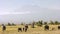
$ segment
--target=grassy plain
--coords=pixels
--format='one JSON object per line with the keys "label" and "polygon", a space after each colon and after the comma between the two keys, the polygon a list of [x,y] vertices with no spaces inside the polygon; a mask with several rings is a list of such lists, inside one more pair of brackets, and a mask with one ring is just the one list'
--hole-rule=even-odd
{"label": "grassy plain", "polygon": [[[25,26],[19,25],[15,26],[5,26],[7,27],[6,31],[3,32],[2,30],[2,26],[0,26],[0,34],[60,34],[60,30],[58,30],[57,26],[59,25],[49,25],[49,30],[45,31],[44,28],[44,24],[42,27],[38,26],[35,25],[35,28],[31,28],[31,27],[30,25],[27,32],[21,31],[23,32],[18,32],[17,28],[18,30],[18,26],[19,27],[23,28]],[[53,31],[52,28],[55,28]]]}

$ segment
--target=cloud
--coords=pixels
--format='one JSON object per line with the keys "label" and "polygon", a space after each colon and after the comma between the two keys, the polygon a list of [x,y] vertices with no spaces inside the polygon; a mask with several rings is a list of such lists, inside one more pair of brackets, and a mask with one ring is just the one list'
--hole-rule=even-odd
{"label": "cloud", "polygon": [[50,5],[52,6],[47,6],[46,8],[54,10],[60,10],[60,6],[54,5]]}
{"label": "cloud", "polygon": [[0,12],[0,15],[4,15],[13,14],[30,14],[30,12],[28,11],[24,12]]}

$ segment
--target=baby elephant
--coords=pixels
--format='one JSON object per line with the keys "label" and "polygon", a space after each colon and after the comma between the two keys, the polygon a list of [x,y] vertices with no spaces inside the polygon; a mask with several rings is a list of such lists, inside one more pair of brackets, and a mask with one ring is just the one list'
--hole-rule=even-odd
{"label": "baby elephant", "polygon": [[47,25],[44,26],[45,30],[49,30],[49,26]]}
{"label": "baby elephant", "polygon": [[3,23],[2,27],[3,25],[2,30],[5,31],[6,29],[6,27]]}
{"label": "baby elephant", "polygon": [[28,27],[28,25],[25,25],[25,33],[27,31]]}
{"label": "baby elephant", "polygon": [[60,29],[60,26],[58,26],[58,29]]}
{"label": "baby elephant", "polygon": [[18,32],[21,31],[22,33],[22,28],[18,28]]}

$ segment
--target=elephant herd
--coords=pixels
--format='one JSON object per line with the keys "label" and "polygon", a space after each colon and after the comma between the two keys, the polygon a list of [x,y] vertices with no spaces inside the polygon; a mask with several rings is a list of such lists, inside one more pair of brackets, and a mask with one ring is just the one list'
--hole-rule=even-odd
{"label": "elephant herd", "polygon": [[[45,25],[44,28],[44,30],[49,30],[49,26],[47,25]],[[58,26],[58,31],[60,28],[60,26]],[[53,31],[55,28],[52,28]]]}
{"label": "elephant herd", "polygon": [[[18,32],[21,31],[21,32],[24,31],[26,32],[28,28],[28,25],[26,25],[22,28],[18,28]],[[6,30],[6,26],[4,25],[2,25],[2,31],[5,31]]]}
{"label": "elephant herd", "polygon": [[[28,28],[28,25],[26,25],[22,28],[18,28],[18,32],[21,31],[21,32],[24,31],[26,32]],[[44,30],[49,30],[49,26],[47,25],[45,25],[44,28]],[[6,26],[4,25],[3,24],[2,31],[5,31],[6,30]],[[58,29],[60,29],[60,26],[58,26]],[[51,29],[54,30],[54,28]]]}
{"label": "elephant herd", "polygon": [[22,28],[18,28],[18,32],[21,31],[22,33],[22,30],[26,32],[28,28],[28,25],[24,25],[26,26]]}

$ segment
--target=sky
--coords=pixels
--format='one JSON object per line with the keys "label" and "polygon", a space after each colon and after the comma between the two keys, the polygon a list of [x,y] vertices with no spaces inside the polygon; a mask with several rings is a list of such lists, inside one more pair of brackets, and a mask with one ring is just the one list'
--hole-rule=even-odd
{"label": "sky", "polygon": [[53,21],[60,21],[60,0],[0,0],[0,23],[6,23],[10,22],[11,23],[17,23],[18,24],[22,22],[29,23],[33,22],[34,21],[40,21],[38,20],[48,21],[52,20]]}

